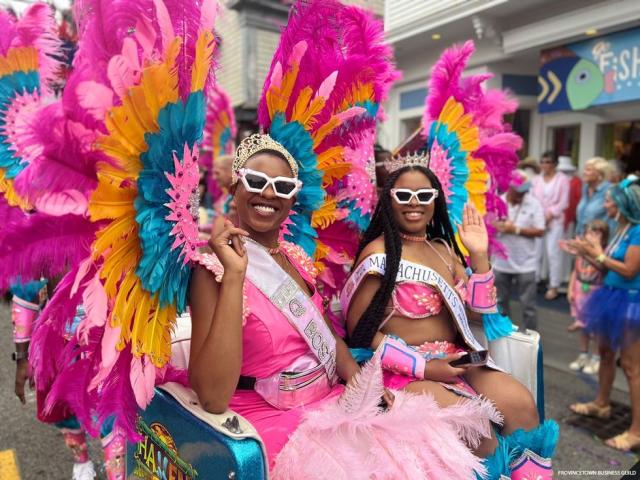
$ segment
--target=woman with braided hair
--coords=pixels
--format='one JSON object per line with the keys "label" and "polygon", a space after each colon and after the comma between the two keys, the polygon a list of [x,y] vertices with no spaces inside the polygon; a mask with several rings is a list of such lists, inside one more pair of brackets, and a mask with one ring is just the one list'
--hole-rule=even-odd
{"label": "woman with braided hair", "polygon": [[[389,166],[390,176],[382,192],[370,226],[363,238],[354,270],[341,298],[346,316],[350,347],[375,349],[381,356],[386,387],[431,395],[443,407],[457,404],[462,396],[475,402],[484,397],[490,399],[504,418],[501,433],[483,440],[475,451],[484,458],[491,478],[511,473],[511,479],[535,471],[545,478],[551,478],[550,460],[539,458],[551,455],[557,434],[557,426],[551,421],[540,426],[534,399],[525,387],[497,367],[490,358],[479,364],[455,364],[465,353],[483,350],[469,329],[467,316],[474,320],[495,308],[492,270],[488,260],[488,235],[483,219],[470,203],[465,206],[458,232],[462,244],[469,253],[470,270],[456,241],[442,186],[436,175],[427,167],[425,158],[410,157],[408,164],[400,160]],[[509,467],[509,455],[523,458]]]}
{"label": "woman with braided hair", "polygon": [[578,252],[599,269],[606,273],[602,287],[591,296],[584,309],[587,323],[586,331],[595,334],[598,339],[601,360],[599,372],[599,388],[595,399],[591,402],[571,404],[570,409],[576,414],[606,419],[611,416],[610,396],[616,370],[616,351],[621,351],[621,365],[629,384],[632,409],[632,420],[629,430],[606,441],[606,445],[626,452],[640,445],[640,232],[640,179],[632,176],[609,190],[604,203],[608,216],[617,221],[618,229],[605,250],[599,243],[580,238],[569,242]]}

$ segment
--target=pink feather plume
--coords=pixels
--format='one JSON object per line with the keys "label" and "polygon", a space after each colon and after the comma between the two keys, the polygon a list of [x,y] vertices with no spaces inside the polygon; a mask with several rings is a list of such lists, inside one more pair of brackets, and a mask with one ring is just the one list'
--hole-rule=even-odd
{"label": "pink feather plume", "polygon": [[[507,189],[518,160],[517,150],[522,147],[522,139],[511,131],[510,125],[505,122],[505,115],[512,113],[517,109],[517,101],[501,90],[484,88],[483,83],[493,75],[489,74],[472,75],[462,79],[463,72],[476,48],[471,40],[461,45],[455,45],[445,51],[432,69],[425,111],[423,118],[423,132],[428,133],[431,122],[438,118],[447,100],[452,97],[463,105],[465,112],[472,116],[474,125],[478,127],[479,137],[479,147],[471,154],[475,159],[483,160],[491,178],[489,191],[486,195],[487,213],[485,217],[486,224],[506,210],[504,203],[499,195]],[[499,254],[505,250],[495,238],[495,230],[489,226],[491,250]]]}
{"label": "pink feather plume", "polygon": [[43,3],[37,3],[27,8],[22,17],[17,20],[7,11],[0,11],[0,55],[6,55],[9,48],[34,46],[38,53],[38,58],[40,79],[44,92],[48,91],[48,86],[56,77],[60,68],[59,53],[61,42],[57,33],[57,25],[51,7]]}
{"label": "pink feather plume", "polygon": [[87,218],[75,215],[65,215],[58,217],[53,217],[40,213],[34,213],[7,227],[11,234],[4,238],[0,250],[0,289],[7,288],[12,278],[19,276],[26,279],[38,279],[42,276],[50,279],[66,272],[70,266],[76,265],[88,255],[92,238],[99,225],[91,223]]}
{"label": "pink feather plume", "polygon": [[35,325],[29,351],[29,362],[32,367],[37,388],[41,391],[47,392],[58,373],[63,350],[66,343],[65,338],[66,329],[71,323],[76,313],[76,309],[82,299],[82,292],[73,292],[73,285],[79,267],[75,267],[65,274],[57,286],[52,297],[47,303]]}
{"label": "pink feather plume", "polygon": [[96,169],[96,162],[105,158],[93,148],[98,133],[81,124],[68,119],[62,107],[62,103],[57,102],[40,110],[33,125],[32,141],[37,146],[41,153],[31,161],[16,179],[15,188],[22,195],[35,203],[45,195],[57,194],[71,190],[79,192],[87,198],[97,184]]}
{"label": "pink feather plume", "polygon": [[[394,404],[385,412],[381,412],[378,406],[383,390],[382,373],[378,356],[374,357],[347,387],[340,400],[330,399],[320,409],[308,411],[304,421],[293,434],[276,459],[273,477],[278,480],[318,479],[322,478],[363,480],[371,478],[390,480],[399,478],[444,479],[461,479],[475,478],[475,472],[483,474],[485,470],[480,459],[472,453],[465,443],[477,444],[478,439],[489,436],[491,431],[490,421],[499,421],[500,417],[487,401],[464,401],[450,408],[440,408],[432,396],[411,394],[404,391],[394,391]],[[317,447],[309,450],[310,443]]]}

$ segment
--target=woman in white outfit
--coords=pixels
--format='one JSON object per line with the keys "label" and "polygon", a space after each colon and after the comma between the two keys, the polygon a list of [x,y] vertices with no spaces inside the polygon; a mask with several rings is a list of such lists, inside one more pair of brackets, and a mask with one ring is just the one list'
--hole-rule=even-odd
{"label": "woman in white outfit", "polygon": [[568,205],[570,184],[569,178],[564,174],[557,171],[558,160],[553,152],[544,152],[540,163],[541,169],[541,175],[535,177],[532,181],[532,193],[542,204],[545,216],[546,229],[542,244],[540,262],[542,263],[542,256],[546,255],[549,271],[549,285],[545,297],[549,300],[555,299],[558,295],[558,289],[562,280],[562,252],[557,243],[563,238],[564,224],[564,213]]}

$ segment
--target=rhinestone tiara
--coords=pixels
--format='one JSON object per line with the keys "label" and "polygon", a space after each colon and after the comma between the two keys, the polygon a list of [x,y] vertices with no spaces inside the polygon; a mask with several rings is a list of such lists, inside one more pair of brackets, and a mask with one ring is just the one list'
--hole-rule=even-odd
{"label": "rhinestone tiara", "polygon": [[428,153],[424,152],[420,153],[415,152],[410,154],[393,156],[391,160],[385,162],[385,167],[388,173],[392,173],[402,168],[410,166],[420,166],[428,168],[430,160]]}
{"label": "rhinestone tiara", "polygon": [[283,155],[288,163],[295,177],[298,177],[298,166],[294,158],[285,147],[267,134],[260,134],[256,133],[242,140],[236,150],[235,158],[232,165],[232,185],[238,181],[238,176],[237,172],[244,167],[249,158],[256,153],[267,150],[275,151]]}

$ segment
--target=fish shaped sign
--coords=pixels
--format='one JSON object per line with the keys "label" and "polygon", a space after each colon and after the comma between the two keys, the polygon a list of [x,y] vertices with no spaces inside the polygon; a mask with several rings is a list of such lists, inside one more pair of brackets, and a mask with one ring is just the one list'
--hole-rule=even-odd
{"label": "fish shaped sign", "polygon": [[547,50],[541,52],[541,64],[538,79],[539,90],[538,97],[538,109],[540,113],[559,111],[576,111],[595,106],[640,99],[640,28],[632,29]]}

